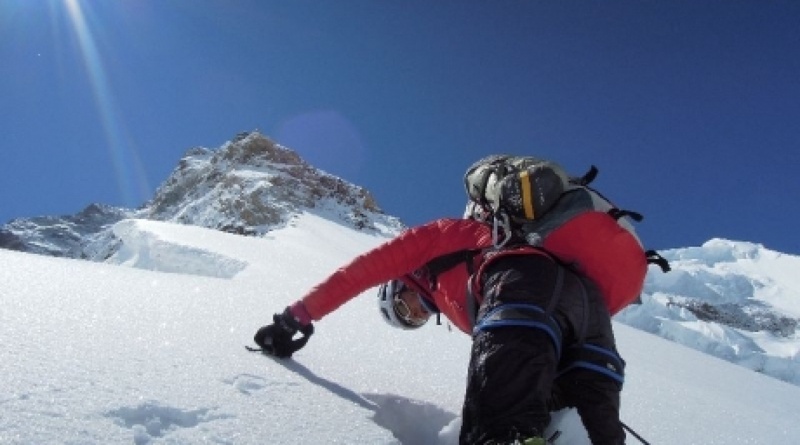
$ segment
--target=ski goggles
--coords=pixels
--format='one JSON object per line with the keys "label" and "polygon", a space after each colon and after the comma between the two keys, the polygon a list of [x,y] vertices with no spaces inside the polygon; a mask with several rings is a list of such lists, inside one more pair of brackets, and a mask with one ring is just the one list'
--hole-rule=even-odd
{"label": "ski goggles", "polygon": [[[420,295],[404,285],[394,296],[392,304],[395,314],[405,322],[413,326],[420,326],[424,324],[433,312],[431,305],[427,300]],[[419,303],[419,310],[415,311],[405,298],[417,299]],[[414,295],[408,297],[408,292]]]}

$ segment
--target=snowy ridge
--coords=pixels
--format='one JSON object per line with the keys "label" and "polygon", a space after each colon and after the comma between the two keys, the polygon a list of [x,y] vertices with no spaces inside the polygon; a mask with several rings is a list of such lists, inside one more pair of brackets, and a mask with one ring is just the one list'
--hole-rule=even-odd
{"label": "snowy ridge", "polygon": [[28,218],[18,218],[0,227],[0,247],[13,250],[22,251],[45,255],[75,258],[87,258],[85,245],[91,242],[92,238],[102,233],[115,223],[134,214],[132,210],[97,204],[92,204],[76,214],[58,217],[54,216],[44,216]]}
{"label": "snowy ridge", "polygon": [[333,201],[339,205],[338,221],[353,227],[374,229],[367,213],[380,214],[380,210],[368,191],[312,167],[291,150],[276,143],[257,132],[241,134],[218,149],[195,148],[188,152],[170,176],[157,190],[154,198],[146,206],[143,216],[152,219],[177,222],[242,234],[261,235],[286,223],[301,210],[330,207],[327,203]]}
{"label": "snowy ridge", "polygon": [[[190,244],[191,240],[165,236],[171,233],[158,230],[162,223],[143,220],[125,220],[113,226],[113,232],[120,241],[120,249],[106,261],[110,263],[119,264],[148,270],[223,278],[231,278],[247,266],[246,262],[206,249],[195,248]],[[202,235],[204,231],[189,227],[182,233]]]}
{"label": "snowy ridge", "polygon": [[404,226],[395,218],[384,214],[368,191],[311,166],[291,150],[276,143],[258,132],[247,132],[238,135],[217,149],[198,147],[188,150],[171,174],[156,191],[152,199],[137,209],[122,209],[94,204],[75,215],[18,218],[0,228],[0,247],[48,255],[90,259],[101,261],[114,254],[119,245],[111,227],[123,219],[132,218],[174,222],[244,235],[261,236],[286,225],[303,212],[317,213],[352,228],[382,234],[395,233]]}
{"label": "snowy ridge", "polygon": [[752,243],[713,239],[701,246],[661,252],[672,263],[673,271],[664,275],[652,269],[646,280],[642,305],[629,307],[616,316],[617,320],[682,344],[800,386],[800,340],[797,329],[800,322],[800,280],[795,276],[800,267],[800,257],[779,253]]}

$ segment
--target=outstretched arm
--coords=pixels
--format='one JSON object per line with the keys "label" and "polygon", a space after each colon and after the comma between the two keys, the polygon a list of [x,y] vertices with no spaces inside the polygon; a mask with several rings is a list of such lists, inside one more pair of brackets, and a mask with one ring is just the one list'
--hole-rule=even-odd
{"label": "outstretched arm", "polygon": [[355,258],[348,264],[339,269],[322,282],[313,288],[300,300],[311,319],[318,320],[362,292],[377,285],[410,273],[435,258],[452,252],[491,245],[491,231],[489,227],[476,221],[459,219],[441,219],[405,231],[397,237]]}
{"label": "outstretched arm", "polygon": [[[362,292],[381,283],[403,276],[419,268],[434,258],[456,251],[491,246],[491,230],[483,224],[472,220],[454,219],[441,219],[405,231],[397,237],[357,257],[325,279],[282,313],[274,315],[274,323],[260,328],[254,339],[264,352],[281,357],[290,357],[292,353],[303,347],[313,331],[312,321],[319,320]],[[292,339],[298,331],[304,334],[300,339]]]}

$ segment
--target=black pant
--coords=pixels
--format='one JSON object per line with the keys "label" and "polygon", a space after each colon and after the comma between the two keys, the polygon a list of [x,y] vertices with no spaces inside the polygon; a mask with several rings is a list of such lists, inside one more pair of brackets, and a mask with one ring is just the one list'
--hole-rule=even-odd
{"label": "black pant", "polygon": [[590,344],[616,353],[609,313],[593,285],[544,255],[500,255],[482,270],[483,297],[477,317],[478,328],[474,334],[462,420],[460,443],[466,445],[509,442],[514,439],[542,435],[550,419],[549,411],[568,406],[576,406],[594,445],[623,445],[625,436],[619,421],[619,402],[620,382],[604,374],[578,367],[559,375],[571,363],[566,363],[574,354],[561,352],[570,350],[577,345]]}

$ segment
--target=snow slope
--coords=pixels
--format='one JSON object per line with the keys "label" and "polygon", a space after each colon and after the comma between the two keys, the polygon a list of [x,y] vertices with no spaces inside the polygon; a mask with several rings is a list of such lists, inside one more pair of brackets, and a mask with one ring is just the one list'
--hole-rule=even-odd
{"label": "snow slope", "polygon": [[[123,220],[114,230],[126,245],[111,260],[119,264],[104,264],[0,250],[0,437],[1,444],[283,444],[306,443],[374,444],[455,444],[470,338],[433,322],[414,333],[390,329],[378,316],[371,290],[317,324],[316,336],[291,360],[279,361],[244,350],[256,329],[322,278],[355,255],[385,240],[352,230],[307,213],[290,225],[261,238],[243,237],[202,228],[142,220]],[[713,444],[762,444],[795,443],[800,436],[796,415],[800,410],[800,388],[748,370],[616,322],[620,349],[628,364],[622,419],[652,443]],[[558,412],[552,425],[564,432],[557,444],[588,444],[574,411]]]}

